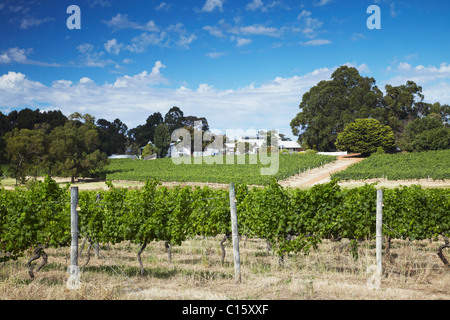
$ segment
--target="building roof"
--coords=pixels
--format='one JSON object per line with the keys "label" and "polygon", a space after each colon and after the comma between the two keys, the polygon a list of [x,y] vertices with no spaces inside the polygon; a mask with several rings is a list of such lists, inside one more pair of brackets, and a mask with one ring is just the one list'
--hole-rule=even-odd
{"label": "building roof", "polygon": [[278,144],[280,148],[285,149],[300,149],[301,147],[302,146],[295,141],[279,141]]}

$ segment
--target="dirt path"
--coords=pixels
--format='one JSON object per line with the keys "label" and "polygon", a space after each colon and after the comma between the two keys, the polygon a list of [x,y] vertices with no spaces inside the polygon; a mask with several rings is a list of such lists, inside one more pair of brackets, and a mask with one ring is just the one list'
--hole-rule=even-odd
{"label": "dirt path", "polygon": [[330,177],[333,173],[344,170],[351,165],[363,160],[365,158],[360,158],[358,153],[355,155],[343,156],[339,156],[337,160],[322,167],[313,169],[298,175],[293,176],[286,180],[279,182],[284,187],[293,187],[291,188],[308,187],[317,184],[326,183],[330,181]]}

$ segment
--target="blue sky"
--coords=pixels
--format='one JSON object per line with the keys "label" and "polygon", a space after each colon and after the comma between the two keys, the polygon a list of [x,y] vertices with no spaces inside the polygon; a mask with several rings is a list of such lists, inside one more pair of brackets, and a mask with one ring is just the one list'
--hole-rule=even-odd
{"label": "blue sky", "polygon": [[[450,104],[450,42],[450,1],[334,0],[194,0],[190,1],[152,0],[17,1],[0,0],[0,111],[4,113],[21,108],[60,109],[67,115],[76,111],[111,120],[119,118],[131,128],[144,123],[148,116],[159,110],[163,115],[173,106],[179,106],[186,115],[205,116],[211,127],[225,133],[225,129],[276,129],[293,138],[289,123],[299,110],[298,106],[305,92],[322,80],[328,80],[335,69],[344,64],[356,67],[363,76],[373,77],[382,90],[386,84],[400,85],[411,79],[421,85],[427,101]],[[366,23],[368,17],[367,8],[375,3],[381,9],[381,30],[368,30]],[[81,8],[81,29],[69,30],[65,24],[70,15],[65,11],[73,3]]]}

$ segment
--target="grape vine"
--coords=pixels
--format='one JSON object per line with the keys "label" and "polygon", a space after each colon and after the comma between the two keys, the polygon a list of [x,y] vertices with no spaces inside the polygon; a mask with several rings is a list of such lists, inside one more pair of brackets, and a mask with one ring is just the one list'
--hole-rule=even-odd
{"label": "grape vine", "polygon": [[[206,187],[176,187],[171,189],[161,186],[157,180],[148,180],[142,189],[118,188],[108,181],[108,190],[79,192],[79,228],[81,237],[88,237],[93,242],[117,244],[126,240],[139,246],[137,256],[143,275],[145,270],[140,256],[149,242],[164,241],[169,251],[173,245],[181,245],[188,237],[201,236],[211,237],[231,234],[231,229],[228,190],[216,190]],[[350,239],[355,259],[359,239],[375,239],[376,184],[350,189],[341,189],[336,181],[315,186],[308,190],[283,188],[274,180],[262,187],[249,187],[244,184],[236,184],[236,197],[240,232],[267,240],[281,260],[287,254],[300,252],[307,254],[312,249],[317,248],[324,239],[338,240],[344,238]],[[60,187],[52,178],[47,178],[42,182],[36,182],[27,189],[6,190],[0,188],[0,262],[18,258],[29,250],[34,250],[34,258],[42,256],[46,262],[45,248],[70,245],[70,186]],[[392,239],[424,240],[450,236],[450,189],[426,189],[419,186],[384,189],[383,234]],[[34,273],[29,260],[30,277]]]}

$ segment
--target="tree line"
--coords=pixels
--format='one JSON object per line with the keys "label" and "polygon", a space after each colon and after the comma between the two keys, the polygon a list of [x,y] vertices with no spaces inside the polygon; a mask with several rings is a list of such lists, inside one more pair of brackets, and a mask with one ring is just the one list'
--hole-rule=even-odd
{"label": "tree line", "polygon": [[[389,151],[401,150],[410,151],[442,150],[450,148],[450,106],[445,104],[424,102],[425,97],[422,93],[422,88],[412,81],[408,81],[403,85],[396,86],[386,85],[384,94],[378,87],[374,78],[361,76],[356,68],[341,65],[332,75],[330,80],[320,82],[303,95],[302,100],[299,106],[300,111],[291,122],[292,131],[304,148],[322,151],[344,150],[365,153],[373,153],[379,147]],[[350,137],[346,134],[342,136],[346,128]],[[359,149],[354,146],[362,143]]]}
{"label": "tree line", "polygon": [[[156,153],[160,157],[165,157],[169,149],[172,131],[184,127],[193,133],[195,121],[202,121],[202,131],[210,130],[205,117],[185,116],[180,108],[174,106],[163,117],[160,112],[156,112],[149,116],[144,124],[131,129],[118,118],[111,122],[103,118],[97,120],[92,115],[76,113],[66,116],[59,110],[41,112],[39,109],[34,110],[27,108],[17,111],[13,111],[6,115],[0,112],[0,163],[9,164],[8,174],[19,183],[24,183],[27,176],[45,175],[71,177],[72,181],[79,177],[94,177],[102,173],[108,162],[108,156],[115,154],[125,154],[140,155],[142,147],[148,146],[146,153]],[[7,173],[0,170],[0,176]]]}

